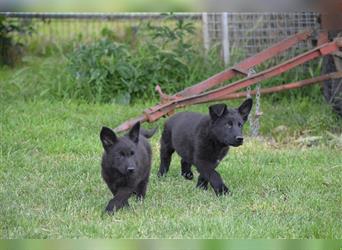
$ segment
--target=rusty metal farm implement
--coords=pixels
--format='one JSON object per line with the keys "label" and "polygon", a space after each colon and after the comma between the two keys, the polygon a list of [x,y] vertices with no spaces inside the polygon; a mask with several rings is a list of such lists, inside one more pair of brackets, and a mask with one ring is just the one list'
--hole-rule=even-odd
{"label": "rusty metal farm implement", "polygon": [[[175,109],[195,104],[211,102],[245,97],[249,94],[254,95],[258,92],[262,94],[273,93],[298,88],[320,82],[330,80],[334,80],[342,78],[342,69],[337,64],[341,65],[341,59],[342,37],[337,36],[330,42],[328,38],[329,31],[326,28],[319,32],[317,46],[306,52],[298,55],[284,62],[263,71],[251,75],[251,69],[267,60],[276,56],[303,41],[313,38],[316,32],[312,30],[304,31],[294,35],[268,48],[253,56],[246,59],[232,67],[225,70],[199,83],[187,88],[182,91],[170,96],[163,93],[159,86],[155,87],[160,96],[160,103],[143,111],[143,114],[137,117],[123,123],[114,130],[118,132],[130,129],[136,122],[153,122],[164,116],[172,114]],[[237,92],[240,90],[281,74],[287,71],[314,59],[329,55],[339,58],[339,63],[336,63],[336,71],[316,77],[299,81],[253,91],[243,92]],[[234,77],[241,75],[245,78],[223,86],[213,89],[215,87]]]}

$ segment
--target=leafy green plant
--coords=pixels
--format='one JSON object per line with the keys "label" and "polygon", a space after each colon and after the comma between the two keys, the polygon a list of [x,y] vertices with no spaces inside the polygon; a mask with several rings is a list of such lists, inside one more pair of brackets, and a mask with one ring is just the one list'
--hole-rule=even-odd
{"label": "leafy green plant", "polygon": [[125,102],[129,102],[130,94],[135,91],[129,83],[135,78],[135,68],[130,64],[131,57],[127,45],[117,43],[104,39],[103,40],[89,45],[82,45],[73,52],[69,57],[69,68],[76,82],[77,90],[80,96],[90,100],[91,101],[103,102],[110,101],[109,98],[112,94],[116,96],[120,99],[120,95],[127,97]]}
{"label": "leafy green plant", "polygon": [[103,39],[91,44],[84,44],[78,47],[68,56],[69,60],[69,69],[75,80],[75,92],[79,93],[79,97],[92,101],[99,102],[107,102],[128,103],[135,98],[140,98],[155,97],[155,87],[158,83],[167,93],[172,93],[180,90],[193,83],[193,69],[197,69],[200,64],[202,69],[197,71],[203,75],[205,65],[202,63],[204,59],[192,40],[195,36],[193,23],[179,20],[173,25],[156,26],[151,23],[141,27],[137,35],[140,39],[133,47],[131,42],[125,43],[120,43],[112,40],[117,40],[115,34],[107,29],[102,31]]}
{"label": "leafy green plant", "polygon": [[16,20],[8,19],[4,16],[0,16],[0,65],[4,64],[13,66],[15,63],[19,62],[22,56],[23,52],[23,44],[20,40],[20,35],[25,34],[31,34],[34,30],[31,24],[26,22]]}

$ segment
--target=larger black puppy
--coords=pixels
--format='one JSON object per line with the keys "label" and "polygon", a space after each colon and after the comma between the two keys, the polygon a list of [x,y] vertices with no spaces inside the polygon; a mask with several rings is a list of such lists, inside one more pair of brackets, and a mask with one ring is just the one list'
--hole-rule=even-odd
{"label": "larger black puppy", "polygon": [[118,138],[112,130],[106,127],[103,127],[100,134],[100,138],[102,142],[105,151],[102,158],[102,177],[113,194],[114,198],[110,200],[105,210],[109,212],[115,211],[123,207],[128,205],[128,199],[132,194],[136,194],[138,198],[144,198],[145,197],[151,166],[151,158],[152,156],[150,144],[146,138],[152,137],[156,130],[156,129],[150,131],[140,130],[140,123],[136,123],[129,132],[128,134],[120,138]]}
{"label": "larger black puppy", "polygon": [[181,156],[181,173],[187,179],[193,179],[193,174],[190,167],[194,164],[200,174],[198,180],[197,187],[207,189],[208,181],[217,195],[225,194],[229,192],[220,175],[215,169],[228,151],[230,146],[236,147],[242,145],[243,141],[242,130],[243,125],[247,119],[252,107],[252,99],[246,99],[238,109],[228,109],[225,104],[217,104],[209,107],[209,116],[190,112],[184,112],[178,113],[170,118],[165,124],[161,140],[161,148],[160,153],[161,163],[158,175],[163,176],[168,172],[172,154],[176,151]]}

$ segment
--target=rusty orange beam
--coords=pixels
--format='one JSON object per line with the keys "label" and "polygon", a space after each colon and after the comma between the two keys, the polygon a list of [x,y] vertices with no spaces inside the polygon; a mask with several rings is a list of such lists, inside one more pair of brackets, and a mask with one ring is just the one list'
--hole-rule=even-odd
{"label": "rusty orange beam", "polygon": [[224,81],[228,80],[239,74],[247,76],[247,71],[255,66],[260,64],[269,59],[281,53],[295,45],[300,42],[308,39],[312,34],[312,30],[308,30],[296,34],[287,38],[264,50],[258,53],[253,56],[246,59],[232,67],[213,76],[199,83],[185,89],[184,90],[173,95],[174,97],[179,96],[185,97],[190,96],[201,93],[206,90],[210,89]]}
{"label": "rusty orange beam", "polygon": [[[280,92],[288,90],[295,89],[315,84],[322,82],[322,81],[336,79],[342,78],[342,72],[333,72],[335,73],[331,73],[313,78],[303,80],[278,86],[260,89],[260,93],[263,94],[267,94]],[[215,99],[209,101],[212,102],[227,100],[243,98],[246,98],[247,94],[247,92],[236,92],[238,93],[234,93]],[[252,90],[249,94],[254,95],[256,94],[256,90]],[[201,105],[201,102],[197,103]]]}

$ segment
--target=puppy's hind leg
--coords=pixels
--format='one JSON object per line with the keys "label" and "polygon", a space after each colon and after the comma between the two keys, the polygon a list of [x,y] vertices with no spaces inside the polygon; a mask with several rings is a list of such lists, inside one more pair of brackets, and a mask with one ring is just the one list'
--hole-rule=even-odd
{"label": "puppy's hind leg", "polygon": [[188,180],[192,180],[193,178],[193,174],[191,170],[191,164],[187,162],[183,159],[181,159],[181,174],[184,178]]}
{"label": "puppy's hind leg", "polygon": [[172,154],[173,154],[175,150],[174,149],[172,146],[171,138],[171,134],[165,127],[165,131],[164,129],[161,140],[160,159],[161,161],[159,170],[158,175],[159,177],[163,176],[168,172],[171,161]]}

